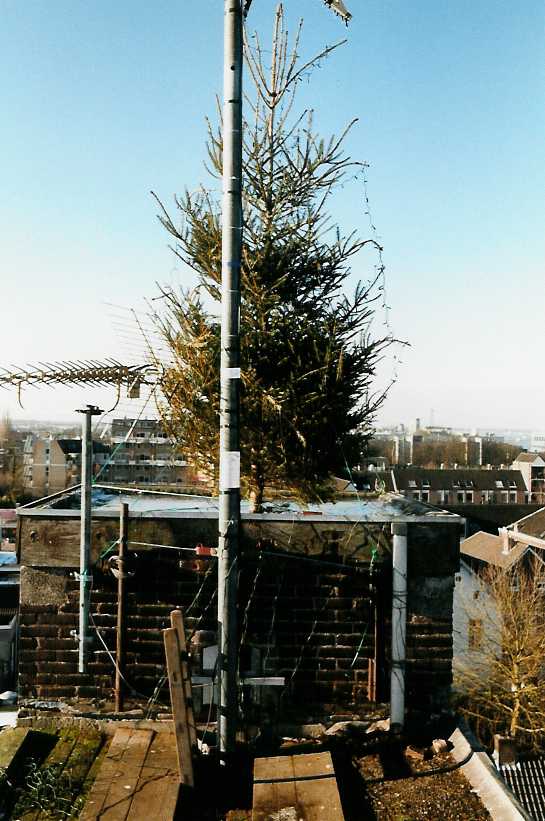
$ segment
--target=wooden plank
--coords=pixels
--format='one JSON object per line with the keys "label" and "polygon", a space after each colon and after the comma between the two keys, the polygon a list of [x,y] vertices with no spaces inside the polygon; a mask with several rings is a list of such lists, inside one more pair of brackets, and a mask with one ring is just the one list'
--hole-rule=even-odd
{"label": "wooden plank", "polygon": [[299,805],[303,808],[305,821],[322,821],[326,818],[330,821],[343,821],[344,817],[337,786],[331,754],[327,752],[313,754],[293,756],[294,775],[306,779],[296,781],[296,792]]}
{"label": "wooden plank", "polygon": [[254,782],[264,779],[291,779],[284,781],[280,780],[269,783],[254,783],[253,792],[253,800],[252,821],[269,821],[276,813],[277,818],[281,817],[287,821],[298,821],[300,815],[297,800],[296,786],[293,780],[294,773],[292,756],[277,756],[279,757],[261,758],[256,759],[254,763]]}
{"label": "wooden plank", "polygon": [[[258,759],[254,762],[253,821],[269,821],[280,818],[290,821],[298,821],[303,818],[307,821],[322,821],[326,818],[330,821],[341,821],[344,817],[337,786],[331,756],[329,752],[323,753],[266,758]],[[269,781],[269,783],[258,783],[261,781]]]}
{"label": "wooden plank", "polygon": [[172,821],[176,810],[180,786],[179,781],[175,737],[173,733],[168,734],[162,733],[155,736],[148,751],[135,792],[128,817],[128,821],[142,821],[142,819],[154,819],[154,821]]}
{"label": "wooden plank", "polygon": [[99,734],[93,734],[86,732],[80,732],[77,742],[73,748],[65,763],[63,773],[69,777],[70,781],[73,786],[81,786],[83,783],[103,743],[103,737]]}
{"label": "wooden plank", "polygon": [[181,610],[177,609],[170,613],[171,626],[176,629],[181,656],[181,668],[186,700],[187,712],[187,719],[191,746],[196,749],[197,741],[197,730],[194,715],[192,693],[191,674],[188,661],[188,652],[183,615]]}
{"label": "wooden plank", "polygon": [[187,720],[187,710],[185,694],[185,688],[182,676],[179,645],[176,628],[169,628],[163,631],[173,717],[180,778],[181,782],[188,786],[194,786],[192,751]]}
{"label": "wooden plank", "polygon": [[111,783],[118,771],[121,758],[131,736],[134,731],[128,728],[118,728],[114,735],[91,790],[83,810],[78,821],[93,821],[99,818]]}
{"label": "wooden plank", "polygon": [[0,735],[0,770],[8,771],[19,751],[25,742],[30,731],[28,728],[15,727],[3,729]]}
{"label": "wooden plank", "polygon": [[111,781],[100,815],[101,821],[125,821],[128,815],[134,794],[153,736],[152,731],[138,730],[132,733],[120,758],[114,780]]}

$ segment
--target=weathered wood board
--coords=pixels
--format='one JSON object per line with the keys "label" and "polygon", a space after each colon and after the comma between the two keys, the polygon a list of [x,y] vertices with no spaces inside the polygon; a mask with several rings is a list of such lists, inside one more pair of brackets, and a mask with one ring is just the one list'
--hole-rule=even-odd
{"label": "weathered wood board", "polygon": [[80,817],[80,821],[140,821],[150,818],[159,821],[172,821],[178,800],[179,782],[177,771],[176,746],[173,733],[154,733],[150,730],[135,730],[121,728],[116,731]]}
{"label": "weathered wood board", "polygon": [[304,755],[282,756],[255,759],[254,766],[253,809],[252,816],[253,821],[270,821],[281,818],[287,821],[324,821],[342,821],[344,817],[336,781],[333,763],[329,752]]}

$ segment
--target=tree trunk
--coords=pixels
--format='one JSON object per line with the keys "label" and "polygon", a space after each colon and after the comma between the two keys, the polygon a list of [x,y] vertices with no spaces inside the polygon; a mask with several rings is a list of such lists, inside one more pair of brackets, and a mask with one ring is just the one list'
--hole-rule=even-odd
{"label": "tree trunk", "polygon": [[262,512],[263,508],[264,489],[265,483],[264,478],[261,474],[256,477],[254,472],[249,493],[250,512],[255,513]]}

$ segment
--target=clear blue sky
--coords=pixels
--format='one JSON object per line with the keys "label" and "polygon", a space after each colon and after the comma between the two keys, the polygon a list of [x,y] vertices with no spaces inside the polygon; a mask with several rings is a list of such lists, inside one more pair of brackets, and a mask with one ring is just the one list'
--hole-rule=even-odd
{"label": "clear blue sky", "polygon": [[[301,104],[315,107],[317,127],[325,135],[360,117],[347,145],[354,158],[369,161],[369,190],[374,221],[384,245],[392,331],[411,343],[380,419],[384,423],[433,417],[442,424],[545,428],[544,254],[545,8],[540,0],[515,5],[504,0],[421,0],[413,5],[399,0],[345,0],[354,16],[348,31],[318,0],[286,0],[285,8],[292,29],[300,15],[305,18],[304,56],[345,36],[349,39],[302,90]],[[0,36],[0,75],[2,171],[0,204],[2,292],[2,364],[121,354],[106,302],[135,306],[156,293],[155,282],[176,282],[181,277],[149,191],[171,203],[173,194],[204,181],[204,116],[214,114],[214,95],[221,90],[223,4],[221,0],[85,3],[80,0],[3,0]],[[25,414],[17,407],[13,394],[2,393],[0,404],[15,416],[67,418],[81,401],[108,401],[91,392],[43,390],[27,396]],[[341,226],[367,231],[360,186],[351,186],[337,198],[333,215]],[[275,6],[274,0],[254,0],[248,24],[268,40]],[[384,364],[383,380],[393,371],[391,360]]]}

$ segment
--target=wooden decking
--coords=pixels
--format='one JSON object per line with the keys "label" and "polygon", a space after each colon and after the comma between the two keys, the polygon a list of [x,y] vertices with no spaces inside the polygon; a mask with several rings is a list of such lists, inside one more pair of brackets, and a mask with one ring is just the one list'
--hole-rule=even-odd
{"label": "wooden decking", "polygon": [[98,773],[80,817],[80,821],[152,821],[172,821],[178,800],[179,781],[176,752],[176,742],[173,733],[120,728],[115,733]]}
{"label": "wooden decking", "polygon": [[342,821],[344,817],[342,809],[330,752],[323,752],[307,755],[282,756],[256,759],[254,765],[253,810],[252,821],[271,821],[278,818],[287,821]]}

